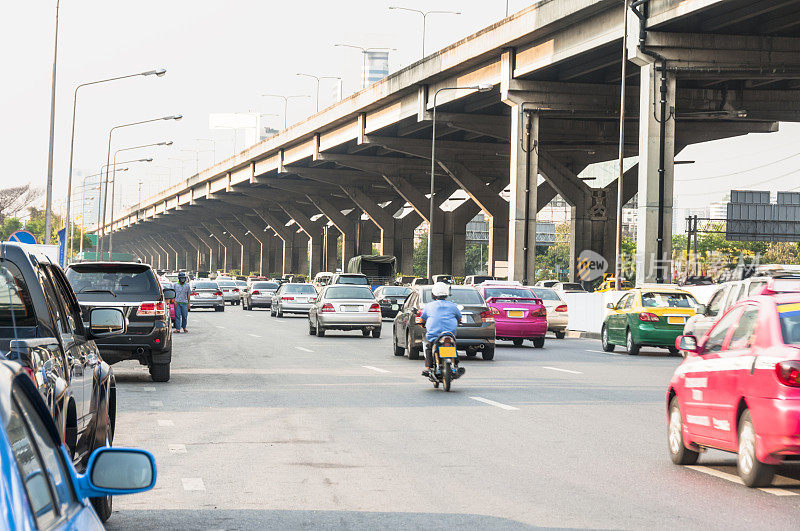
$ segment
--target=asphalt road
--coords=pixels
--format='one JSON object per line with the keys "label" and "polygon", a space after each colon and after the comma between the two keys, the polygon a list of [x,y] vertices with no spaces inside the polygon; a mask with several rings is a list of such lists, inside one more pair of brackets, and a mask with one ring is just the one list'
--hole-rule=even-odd
{"label": "asphalt road", "polygon": [[463,359],[466,375],[454,383],[450,394],[436,389],[420,375],[423,362],[392,356],[391,322],[385,320],[382,339],[363,338],[359,332],[330,332],[323,339],[308,335],[306,317],[271,318],[267,310],[248,312],[229,306],[224,313],[191,312],[188,335],[175,336],[171,382],[162,385],[151,382],[146,370],[129,361],[114,366],[118,388],[117,446],[138,446],[154,452],[159,467],[157,488],[148,493],[116,498],[109,529],[236,529],[339,528],[510,529],[534,527],[611,528],[796,529],[800,495],[800,471],[786,468],[773,489],[751,490],[736,482],[735,456],[715,451],[704,454],[697,468],[674,467],[667,456],[664,394],[677,360],[656,349],[635,357],[603,353],[597,340],[549,339],[542,350],[499,342],[494,361]]}

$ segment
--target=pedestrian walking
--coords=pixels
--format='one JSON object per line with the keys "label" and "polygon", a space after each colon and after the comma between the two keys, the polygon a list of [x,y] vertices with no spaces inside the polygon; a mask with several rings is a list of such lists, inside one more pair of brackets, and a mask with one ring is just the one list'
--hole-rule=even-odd
{"label": "pedestrian walking", "polygon": [[181,328],[184,333],[188,333],[187,327],[188,313],[190,305],[189,295],[191,290],[188,278],[185,272],[180,272],[178,276],[178,282],[174,283],[173,288],[176,294],[175,299],[175,320],[174,329],[175,333],[181,333]]}

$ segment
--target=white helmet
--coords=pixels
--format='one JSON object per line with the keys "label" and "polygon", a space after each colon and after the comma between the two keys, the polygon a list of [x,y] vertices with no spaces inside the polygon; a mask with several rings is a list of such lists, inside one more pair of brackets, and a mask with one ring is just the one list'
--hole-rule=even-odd
{"label": "white helmet", "polygon": [[433,285],[432,290],[432,297],[447,297],[450,293],[450,286],[443,282],[438,282]]}

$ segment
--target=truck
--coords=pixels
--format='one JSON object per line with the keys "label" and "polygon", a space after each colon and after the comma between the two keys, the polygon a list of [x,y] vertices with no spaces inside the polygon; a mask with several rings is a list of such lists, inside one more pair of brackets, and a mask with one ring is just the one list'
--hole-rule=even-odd
{"label": "truck", "polygon": [[355,273],[362,274],[366,276],[370,285],[374,287],[394,283],[396,275],[396,257],[387,255],[359,255],[353,257],[349,262],[346,269],[346,273]]}

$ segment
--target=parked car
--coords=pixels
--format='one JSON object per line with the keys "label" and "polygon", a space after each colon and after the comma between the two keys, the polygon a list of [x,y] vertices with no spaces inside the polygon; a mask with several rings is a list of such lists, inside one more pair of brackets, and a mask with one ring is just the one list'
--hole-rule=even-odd
{"label": "parked car", "polygon": [[[116,308],[95,308],[87,311],[84,317],[74,292],[62,269],[34,247],[23,244],[4,242],[0,245],[0,347],[4,358],[18,362],[45,402],[54,422],[58,440],[66,443],[67,457],[80,470],[84,470],[91,454],[95,449],[113,440],[116,411],[116,384],[112,369],[102,358],[95,342],[125,331],[125,322],[122,311]],[[92,499],[101,516],[107,518],[111,511],[111,499]],[[10,402],[4,401],[0,409],[9,407]]]}
{"label": "parked car", "polygon": [[196,280],[190,284],[190,304],[189,311],[201,308],[211,308],[218,312],[225,311],[225,303],[222,291],[216,282],[207,280]]}
{"label": "parked car", "polygon": [[[616,278],[612,276],[607,275],[602,282],[594,291],[599,293],[600,292],[605,292],[612,291],[616,290]],[[623,279],[620,283],[620,291],[626,291],[631,289],[635,286],[629,281]]]}
{"label": "parked car", "polygon": [[296,313],[307,314],[317,297],[317,293],[312,284],[300,283],[285,283],[273,294],[271,304],[271,316],[283,317],[286,313]]}
{"label": "parked car", "polygon": [[586,291],[582,284],[575,282],[558,282],[551,286],[548,286],[558,292],[565,293],[585,293]]}
{"label": "parked car", "polygon": [[[105,446],[93,448],[82,466],[76,467],[71,461],[71,450],[62,441],[62,437],[47,410],[47,406],[37,392],[31,380],[16,363],[0,360],[0,420],[2,427],[0,438],[0,460],[3,464],[3,480],[0,484],[0,526],[5,529],[104,530],[103,523],[111,516],[111,501],[113,496],[143,492],[152,488],[157,480],[154,456],[143,450]],[[108,500],[107,504],[97,509],[97,500]],[[97,314],[115,311],[108,309],[101,309]]]}
{"label": "parked car", "polygon": [[334,274],[330,272],[320,272],[315,275],[312,283],[317,291],[321,291],[324,287],[330,283]]}
{"label": "parked car", "polygon": [[242,305],[244,310],[251,310],[260,307],[270,308],[272,304],[272,297],[279,287],[279,283],[267,281],[254,281],[242,291]]}
{"label": "parked car", "polygon": [[[462,319],[458,327],[456,335],[458,350],[464,350],[469,357],[475,356],[479,350],[484,360],[492,360],[495,352],[495,322],[494,315],[484,300],[475,288],[464,286],[452,286],[450,296],[446,299],[460,306]],[[424,305],[433,300],[431,293],[432,285],[414,287],[393,322],[393,349],[396,356],[407,354],[410,359],[418,359],[423,346],[424,327],[418,318]]]}
{"label": "parked car", "polygon": [[359,273],[338,273],[333,276],[331,280],[330,285],[344,284],[355,285],[369,285],[366,275]]}
{"label": "parked car", "polygon": [[487,281],[493,281],[498,279],[494,276],[486,275],[474,275],[465,277],[463,285],[475,286]]}
{"label": "parked car", "polygon": [[611,310],[604,320],[601,330],[601,339],[603,351],[612,352],[617,345],[625,345],[629,355],[637,355],[642,346],[666,348],[674,355],[678,354],[675,344],[675,339],[682,334],[684,326],[688,318],[695,314],[698,303],[690,293],[676,288],[670,288],[663,285],[655,285],[635,288],[621,297],[617,304],[609,303],[607,307]]}
{"label": "parked car", "polygon": [[569,322],[568,305],[555,291],[549,288],[539,287],[534,286],[529,288],[534,294],[534,295],[542,300],[545,306],[547,313],[547,323],[548,331],[554,332],[556,339],[564,339]]}
{"label": "parked car", "polygon": [[237,305],[240,303],[239,288],[235,280],[229,279],[220,279],[218,276],[216,282],[223,294],[223,299],[225,303],[229,303],[232,305]]}
{"label": "parked car", "polygon": [[535,297],[532,291],[517,283],[491,281],[482,283],[477,289],[482,296],[493,313],[495,321],[496,339],[512,341],[516,347],[520,347],[525,339],[532,341],[535,348],[540,348],[544,346],[547,329],[547,313],[542,300]]}
{"label": "parked car", "polygon": [[406,298],[411,293],[411,288],[404,286],[380,286],[374,290],[374,295],[380,305],[380,308],[382,317],[387,317],[391,318],[395,317]]}
{"label": "parked car", "polygon": [[174,298],[174,291],[170,289],[162,290],[151,267],[147,264],[116,262],[86,262],[68,265],[66,273],[86,316],[91,309],[101,307],[117,307],[123,312],[126,322],[126,330],[124,334],[96,340],[104,360],[111,364],[127,360],[135,360],[148,367],[152,379],[157,382],[169,381],[172,350],[172,336],[169,309],[165,300]]}
{"label": "parked car", "polygon": [[702,449],[713,448],[736,453],[739,476],[744,484],[751,487],[770,486],[778,464],[797,460],[800,455],[800,439],[797,434],[800,423],[800,293],[786,293],[777,295],[748,297],[732,306],[701,339],[691,335],[680,336],[675,345],[687,354],[681,365],[676,369],[667,392],[668,420],[668,449],[673,462],[682,465],[695,464]]}
{"label": "parked car", "polygon": [[308,312],[309,318],[309,334],[324,337],[326,330],[361,330],[364,337],[371,335],[375,338],[380,338],[382,321],[380,307],[369,287],[365,286],[337,285],[332,285],[324,288],[317,299]]}

